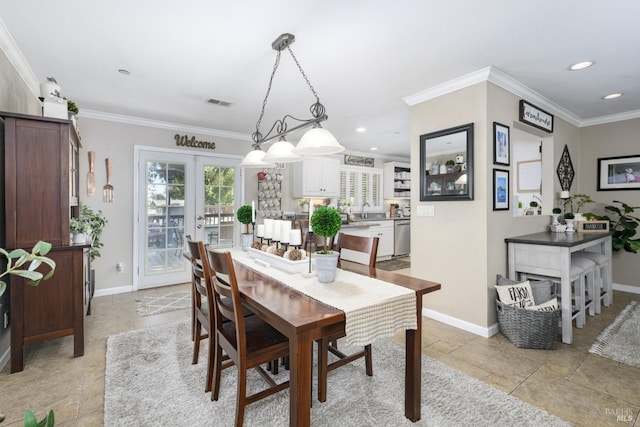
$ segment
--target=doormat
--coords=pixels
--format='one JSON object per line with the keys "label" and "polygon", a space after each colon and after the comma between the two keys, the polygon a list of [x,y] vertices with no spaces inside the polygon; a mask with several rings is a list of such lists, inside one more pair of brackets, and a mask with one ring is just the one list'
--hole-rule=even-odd
{"label": "doormat", "polygon": [[376,268],[389,271],[397,270],[402,269],[409,268],[411,265],[410,261],[403,259],[392,259],[383,261],[376,262]]}
{"label": "doormat", "polygon": [[638,332],[640,329],[640,304],[636,301],[632,301],[616,318],[613,323],[604,330],[596,340],[590,349],[589,352],[632,366],[640,368],[640,336]]}
{"label": "doormat", "polygon": [[137,306],[137,311],[140,316],[147,316],[159,314],[191,307],[191,291],[175,291],[159,296],[146,296],[136,298]]}

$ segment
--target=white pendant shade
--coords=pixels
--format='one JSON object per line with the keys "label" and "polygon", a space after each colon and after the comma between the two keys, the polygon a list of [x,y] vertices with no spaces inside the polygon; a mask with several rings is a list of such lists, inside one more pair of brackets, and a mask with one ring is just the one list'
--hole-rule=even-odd
{"label": "white pendant shade", "polygon": [[263,159],[263,161],[271,163],[287,163],[294,162],[302,160],[301,156],[293,152],[294,146],[283,138],[282,139],[274,143],[268,150],[266,155]]}
{"label": "white pendant shade", "polygon": [[302,155],[319,155],[339,153],[345,150],[344,146],[340,145],[333,135],[327,130],[320,127],[314,127],[306,132],[294,150],[295,153]]}
{"label": "white pendant shade", "polygon": [[264,160],[266,153],[259,149],[254,149],[246,155],[240,164],[241,167],[250,168],[264,168],[275,167],[275,164]]}

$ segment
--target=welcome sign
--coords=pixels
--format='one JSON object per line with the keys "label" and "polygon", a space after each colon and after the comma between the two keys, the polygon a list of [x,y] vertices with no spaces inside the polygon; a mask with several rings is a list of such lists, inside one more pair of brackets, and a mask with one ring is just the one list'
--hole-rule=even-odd
{"label": "welcome sign", "polygon": [[551,114],[529,103],[524,100],[520,100],[519,107],[519,119],[520,121],[528,124],[545,131],[551,133],[553,132],[553,124],[554,116]]}

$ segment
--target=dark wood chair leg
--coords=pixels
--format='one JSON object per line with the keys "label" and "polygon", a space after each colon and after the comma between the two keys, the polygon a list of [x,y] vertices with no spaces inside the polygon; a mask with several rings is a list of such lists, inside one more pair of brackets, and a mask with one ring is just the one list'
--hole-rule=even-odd
{"label": "dark wood chair leg", "polygon": [[373,376],[372,359],[372,353],[371,346],[370,344],[365,346],[365,356],[366,374],[369,376]]}
{"label": "dark wood chair leg", "polygon": [[198,362],[199,356],[199,352],[201,337],[201,328],[199,322],[196,322],[196,326],[194,338],[194,348],[193,353],[192,364],[197,364]]}

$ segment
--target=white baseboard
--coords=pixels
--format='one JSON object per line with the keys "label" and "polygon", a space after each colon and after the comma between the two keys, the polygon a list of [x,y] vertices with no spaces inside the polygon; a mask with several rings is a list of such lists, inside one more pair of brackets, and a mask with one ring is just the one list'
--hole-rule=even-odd
{"label": "white baseboard", "polygon": [[499,332],[499,325],[496,323],[488,327],[482,327],[463,320],[424,308],[423,307],[422,314],[424,316],[441,322],[486,338],[493,336]]}
{"label": "white baseboard", "polygon": [[95,297],[113,295],[122,293],[133,292],[133,285],[129,285],[127,286],[126,286],[111,288],[96,290],[95,289],[94,296]]}
{"label": "white baseboard", "polygon": [[619,291],[636,294],[640,294],[640,287],[636,286],[635,286],[613,283],[613,288],[615,291]]}

